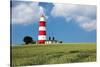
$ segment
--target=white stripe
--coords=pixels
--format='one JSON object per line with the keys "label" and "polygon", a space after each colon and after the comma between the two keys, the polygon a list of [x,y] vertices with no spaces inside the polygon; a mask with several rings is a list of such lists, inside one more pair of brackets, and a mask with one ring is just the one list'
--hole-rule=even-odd
{"label": "white stripe", "polygon": [[38,40],[46,40],[46,36],[44,35],[39,35],[38,38]]}
{"label": "white stripe", "polygon": [[39,29],[39,31],[45,31],[47,29],[43,26],[40,26]]}
{"label": "white stripe", "polygon": [[41,16],[40,21],[45,21],[44,17],[42,17]]}

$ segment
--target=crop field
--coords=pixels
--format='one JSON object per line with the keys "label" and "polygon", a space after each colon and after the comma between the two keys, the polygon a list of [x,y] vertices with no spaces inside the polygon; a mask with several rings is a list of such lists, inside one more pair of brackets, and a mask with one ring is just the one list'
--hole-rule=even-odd
{"label": "crop field", "polygon": [[46,44],[42,45],[44,44],[40,45],[36,45],[32,44],[28,45],[12,46],[11,51],[12,49],[11,57],[12,55],[12,61],[11,65],[14,66],[20,66],[35,65],[50,64],[58,64],[71,63],[86,62],[95,62],[96,60],[96,43],[75,43],[77,44],[71,43],[68,43],[64,44],[56,44],[44,45]]}

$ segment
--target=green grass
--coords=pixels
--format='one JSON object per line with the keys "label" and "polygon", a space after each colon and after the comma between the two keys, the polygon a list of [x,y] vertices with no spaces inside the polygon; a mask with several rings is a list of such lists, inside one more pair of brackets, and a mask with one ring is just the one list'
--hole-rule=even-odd
{"label": "green grass", "polygon": [[59,45],[61,44],[55,45],[26,45],[16,46],[12,46],[12,66],[18,66],[33,65],[52,64],[66,63],[70,63],[83,62],[92,62],[96,61],[96,44],[94,43],[75,43],[77,44],[71,43],[73,44],[69,43],[71,44],[67,43],[69,44],[65,44]]}

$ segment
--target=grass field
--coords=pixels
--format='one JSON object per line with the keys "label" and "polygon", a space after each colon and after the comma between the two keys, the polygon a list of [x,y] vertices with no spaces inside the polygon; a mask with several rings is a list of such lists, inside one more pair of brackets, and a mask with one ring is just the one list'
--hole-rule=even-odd
{"label": "grass field", "polygon": [[50,64],[56,64],[65,63],[69,63],[84,62],[92,62],[96,61],[96,44],[94,43],[75,43],[77,44],[71,43],[73,44],[64,44],[52,45],[54,44],[50,45],[26,45],[16,46],[12,46],[12,66],[18,66],[31,65],[35,65]]}

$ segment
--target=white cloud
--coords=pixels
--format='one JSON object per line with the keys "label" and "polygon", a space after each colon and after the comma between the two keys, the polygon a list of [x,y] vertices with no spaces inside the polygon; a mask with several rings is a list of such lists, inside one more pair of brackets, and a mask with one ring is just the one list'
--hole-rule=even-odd
{"label": "white cloud", "polygon": [[[20,2],[19,4],[13,7],[12,8],[12,22],[15,24],[27,24],[31,23],[35,21],[38,21],[40,14],[40,7],[38,2],[26,2],[28,3],[24,2]],[[42,6],[41,8],[43,8]]]}
{"label": "white cloud", "polygon": [[54,4],[54,6],[51,12],[51,15],[54,17],[64,17],[66,20],[68,22],[73,19],[76,23],[77,22],[78,25],[82,28],[87,31],[91,31],[96,29],[96,6],[88,5],[80,5],[66,4]]}
{"label": "white cloud", "polygon": [[93,20],[93,21],[82,23],[84,24],[80,24],[80,25],[82,28],[88,30],[86,31],[91,31],[96,29],[96,20]]}

